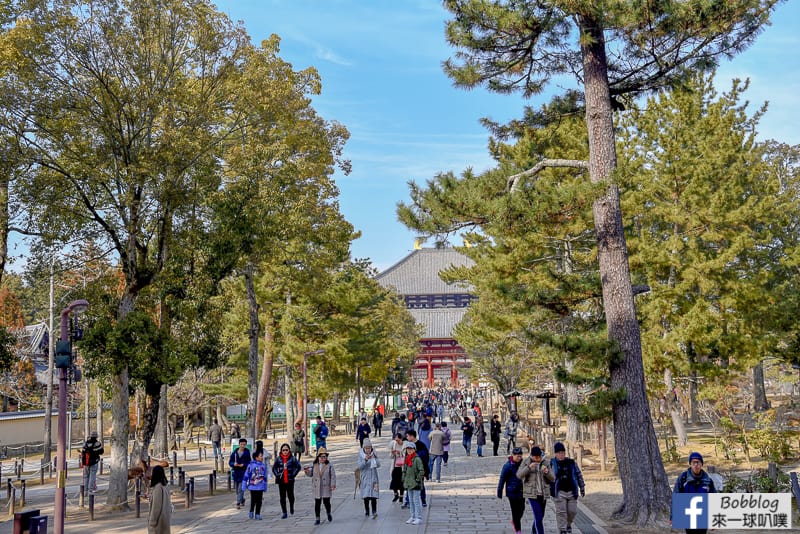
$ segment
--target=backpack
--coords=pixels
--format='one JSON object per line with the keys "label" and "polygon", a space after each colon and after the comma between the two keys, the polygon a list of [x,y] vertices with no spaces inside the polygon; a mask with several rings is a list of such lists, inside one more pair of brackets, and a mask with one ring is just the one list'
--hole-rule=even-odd
{"label": "backpack", "polygon": [[328,426],[323,424],[318,427],[319,432],[319,436],[321,439],[325,439],[328,435]]}

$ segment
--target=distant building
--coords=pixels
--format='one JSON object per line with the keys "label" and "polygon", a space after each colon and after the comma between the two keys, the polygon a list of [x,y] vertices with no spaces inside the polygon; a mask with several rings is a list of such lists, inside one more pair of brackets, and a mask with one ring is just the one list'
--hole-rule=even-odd
{"label": "distant building", "polygon": [[411,371],[411,379],[429,386],[444,384],[456,384],[459,380],[459,371],[470,367],[471,363],[465,351],[453,336],[454,328],[463,318],[470,303],[478,297],[470,293],[471,288],[456,284],[446,284],[439,276],[439,272],[453,266],[470,266],[474,264],[472,260],[451,248],[419,248],[379,275],[375,278],[383,287],[392,288],[402,296],[408,309],[417,322],[425,326],[425,332],[420,341],[420,348]]}

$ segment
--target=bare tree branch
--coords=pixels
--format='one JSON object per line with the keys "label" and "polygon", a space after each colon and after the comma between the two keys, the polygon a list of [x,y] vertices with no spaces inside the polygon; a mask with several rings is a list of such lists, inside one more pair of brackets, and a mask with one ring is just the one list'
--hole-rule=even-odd
{"label": "bare tree branch", "polygon": [[533,168],[527,170],[509,177],[507,182],[509,191],[512,193],[519,189],[519,182],[523,179],[530,176],[534,176],[545,168],[552,167],[558,167],[579,168],[588,170],[589,166],[588,162],[583,160],[551,159],[545,159],[536,164]]}

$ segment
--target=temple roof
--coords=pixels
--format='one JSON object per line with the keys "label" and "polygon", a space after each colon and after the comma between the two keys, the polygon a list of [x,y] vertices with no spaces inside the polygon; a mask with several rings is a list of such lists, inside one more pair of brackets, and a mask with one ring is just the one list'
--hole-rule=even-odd
{"label": "temple roof", "polygon": [[425,329],[422,339],[433,339],[452,338],[454,328],[463,318],[467,310],[466,306],[461,308],[418,309],[410,309],[409,311],[417,323],[424,325]]}
{"label": "temple roof", "polygon": [[451,248],[425,248],[416,250],[376,277],[377,282],[386,287],[393,287],[400,295],[466,294],[471,292],[471,288],[460,284],[446,284],[439,276],[439,272],[451,266],[471,266],[475,263],[469,258]]}

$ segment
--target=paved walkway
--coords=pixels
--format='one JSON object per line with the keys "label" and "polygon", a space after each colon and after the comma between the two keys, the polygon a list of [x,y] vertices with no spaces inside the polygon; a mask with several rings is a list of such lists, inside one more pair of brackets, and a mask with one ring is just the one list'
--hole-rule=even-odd
{"label": "paved walkway", "polygon": [[[321,525],[315,527],[310,478],[300,475],[296,484],[295,514],[282,521],[276,485],[271,484],[264,499],[261,521],[248,520],[246,509],[240,511],[235,508],[235,494],[227,492],[227,485],[222,478],[214,497],[208,494],[207,474],[212,468],[211,462],[189,462],[183,465],[192,472],[206,475],[196,480],[196,499],[190,510],[185,508],[183,497],[175,487],[173,494],[174,511],[172,524],[174,533],[208,534],[222,532],[266,532],[273,531],[303,533],[372,533],[427,532],[440,534],[472,532],[513,533],[507,499],[496,499],[496,488],[500,469],[507,458],[503,457],[465,457],[459,436],[454,435],[453,448],[448,466],[442,468],[442,483],[426,482],[428,506],[424,511],[422,524],[416,527],[405,524],[410,514],[397,503],[392,503],[392,493],[388,488],[390,468],[388,458],[389,437],[387,432],[383,437],[372,440],[383,463],[381,467],[381,497],[378,503],[378,519],[364,517],[363,502],[358,495],[354,498],[354,469],[359,445],[353,437],[335,436],[328,440],[330,459],[336,470],[338,484],[332,500],[333,523],[328,523],[324,518]],[[114,513],[105,510],[103,504],[107,476],[99,479],[100,492],[95,512],[95,521],[89,523],[88,512],[77,507],[77,484],[81,484],[79,476],[72,476],[68,484],[68,507],[65,532],[74,534],[89,532],[145,534],[148,503],[142,502],[141,517],[136,519],[134,512]],[[26,510],[36,508],[49,515],[52,529],[53,487],[47,484],[43,488],[29,489]],[[605,534],[600,521],[579,502],[579,516],[572,530],[576,534]],[[545,532],[558,532],[551,498],[545,516]],[[523,532],[530,532],[533,515],[527,508],[523,521]],[[12,521],[0,522],[0,534],[12,533]],[[309,465],[312,460],[303,458],[303,465]]]}

